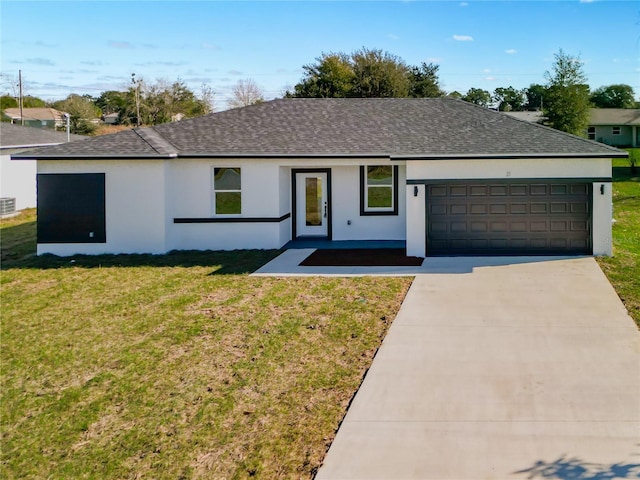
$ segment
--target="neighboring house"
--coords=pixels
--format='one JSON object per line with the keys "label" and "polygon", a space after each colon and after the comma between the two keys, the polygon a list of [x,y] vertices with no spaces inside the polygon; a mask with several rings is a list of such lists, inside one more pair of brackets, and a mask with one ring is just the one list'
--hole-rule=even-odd
{"label": "neighboring house", "polygon": [[[51,128],[62,128],[66,125],[66,121],[64,117],[65,112],[60,111],[52,108],[22,108],[22,116],[24,119],[24,126]],[[21,120],[20,109],[18,108],[7,108],[3,111],[3,115],[13,124],[22,124]]]}
{"label": "neighboring house", "polygon": [[590,120],[587,133],[589,139],[617,147],[638,147],[640,144],[640,109],[590,109]]}
{"label": "neighboring house", "polygon": [[[27,127],[0,122],[0,197],[16,198],[16,209],[20,210],[36,206],[36,160],[11,160],[11,155],[21,153],[31,148],[61,144],[67,141],[67,134],[47,129]],[[78,135],[71,135],[69,139],[74,140],[86,138]]]}
{"label": "neighboring house", "polygon": [[405,240],[408,255],[423,256],[444,255],[611,254],[611,158],[627,157],[626,152],[454,99],[281,99],[173,123],[136,129],[16,155],[12,158],[38,160],[38,254],[164,253],[173,250],[275,249],[300,238],[325,238],[331,240]]}
{"label": "neighboring house", "polygon": [[104,123],[108,125],[115,125],[118,123],[119,119],[119,113],[109,113],[111,114],[104,115],[103,118]]}
{"label": "neighboring house", "polygon": [[[636,147],[640,146],[640,109],[603,109],[595,108],[589,110],[589,125],[586,132],[588,139],[616,147]],[[526,112],[504,112],[505,114],[518,119],[536,123],[544,123],[545,118],[541,112],[538,111]]]}

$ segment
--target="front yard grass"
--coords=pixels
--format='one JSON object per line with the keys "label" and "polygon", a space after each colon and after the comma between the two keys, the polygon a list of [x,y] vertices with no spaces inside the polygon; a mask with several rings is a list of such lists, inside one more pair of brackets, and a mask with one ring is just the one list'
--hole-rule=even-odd
{"label": "front yard grass", "polygon": [[613,226],[613,257],[598,257],[598,262],[617,292],[636,324],[640,327],[640,176],[631,172],[628,159],[614,159],[613,164],[613,216],[616,221]]}
{"label": "front yard grass", "polygon": [[[18,238],[34,219],[30,215],[0,222],[3,246],[1,281],[2,319],[0,388],[1,478],[216,478],[312,478],[323,459],[349,403],[357,389],[410,284],[411,278],[277,278],[251,277],[246,274],[275,256],[278,251],[206,252],[177,252],[162,256],[138,255],[63,258],[33,257],[33,234]],[[32,248],[26,259],[22,248]]]}

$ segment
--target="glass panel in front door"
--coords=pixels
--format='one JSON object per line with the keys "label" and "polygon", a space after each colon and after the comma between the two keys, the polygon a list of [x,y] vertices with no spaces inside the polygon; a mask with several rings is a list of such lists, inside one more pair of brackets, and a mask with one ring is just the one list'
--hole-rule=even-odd
{"label": "glass panel in front door", "polygon": [[305,218],[306,226],[322,226],[322,179],[318,177],[307,177],[305,180],[305,206],[306,204]]}

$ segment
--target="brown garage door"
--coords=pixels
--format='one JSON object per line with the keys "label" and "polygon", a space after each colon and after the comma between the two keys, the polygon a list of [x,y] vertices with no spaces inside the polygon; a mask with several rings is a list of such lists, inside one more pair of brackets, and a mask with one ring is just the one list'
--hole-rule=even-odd
{"label": "brown garage door", "polygon": [[556,254],[591,254],[591,205],[592,187],[590,183],[573,183],[558,181],[532,182],[511,181],[476,181],[472,182],[456,182],[427,185],[427,224],[427,255],[497,255]]}

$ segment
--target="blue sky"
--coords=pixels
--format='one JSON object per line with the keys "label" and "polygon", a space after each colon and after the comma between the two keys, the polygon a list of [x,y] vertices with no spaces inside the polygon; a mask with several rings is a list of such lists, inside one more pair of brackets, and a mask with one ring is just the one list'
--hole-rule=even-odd
{"label": "blue sky", "polygon": [[2,94],[9,90],[5,79],[15,77],[22,70],[26,93],[50,100],[65,98],[70,93],[98,95],[104,90],[126,88],[133,73],[147,80],[181,78],[196,92],[204,82],[215,90],[216,110],[224,109],[232,86],[240,79],[250,78],[263,88],[266,98],[275,98],[302,78],[302,65],[312,63],[322,52],[350,52],[362,47],[383,49],[414,65],[424,61],[440,64],[439,78],[445,90],[465,92],[472,87],[489,90],[510,85],[521,89],[533,83],[544,83],[544,72],[551,68],[554,53],[561,49],[582,59],[591,88],[618,83],[630,84],[640,97],[640,2],[596,0],[546,1],[303,1],[89,1],[83,2],[0,0],[1,31],[0,67],[3,77]]}

